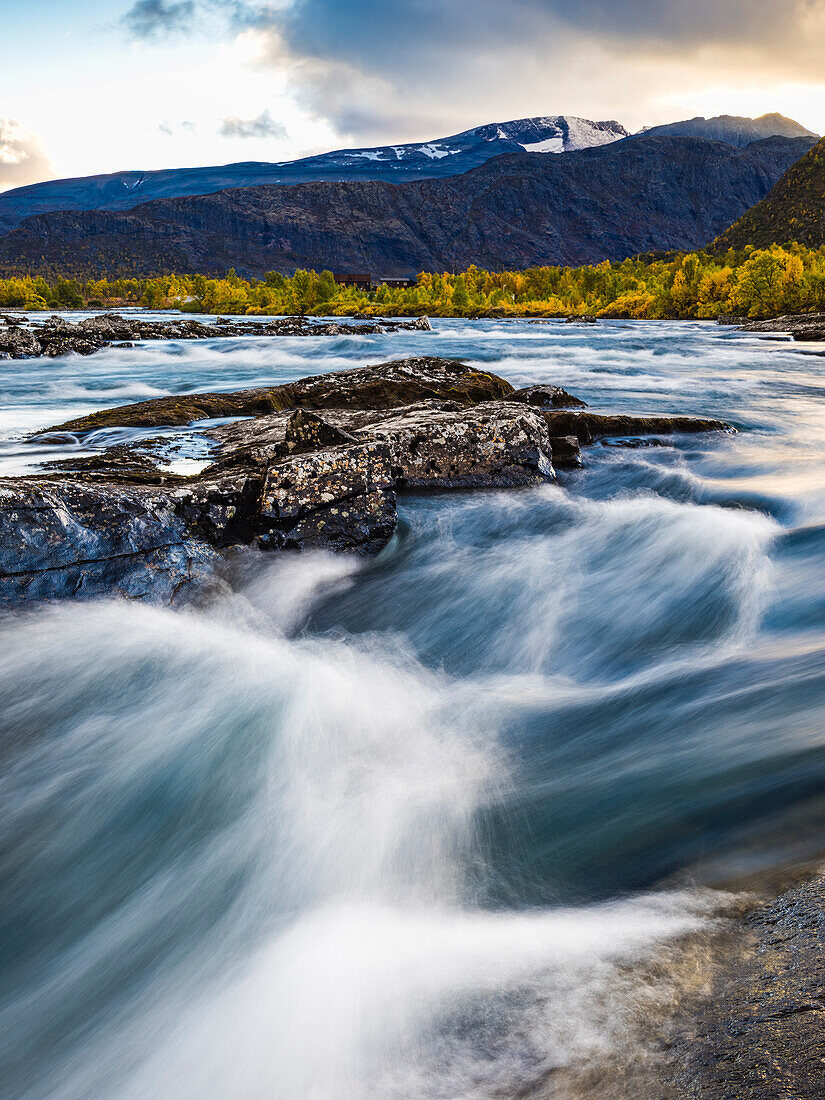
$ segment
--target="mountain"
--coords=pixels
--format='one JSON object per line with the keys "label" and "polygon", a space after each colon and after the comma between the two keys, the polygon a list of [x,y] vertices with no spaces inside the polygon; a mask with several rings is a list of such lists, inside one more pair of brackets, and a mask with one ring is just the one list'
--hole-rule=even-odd
{"label": "mountain", "polygon": [[381,180],[403,182],[414,179],[445,177],[460,174],[506,152],[530,152],[558,153],[601,145],[627,137],[628,133],[617,121],[595,122],[570,116],[530,118],[484,125],[451,136],[422,143],[334,151],[289,162],[248,162],[211,167],[125,172],[40,183],[0,193],[0,233],[7,232],[28,216],[59,210],[129,209],[152,199],[209,194],[223,189],[269,184],[351,180]]}
{"label": "mountain", "polygon": [[804,156],[789,168],[766,196],[725,232],[716,242],[716,247],[740,249],[750,244],[759,247],[796,241],[814,247],[825,245],[825,139],[822,139]]}
{"label": "mountain", "polygon": [[770,113],[755,119],[726,115],[716,116],[712,118],[696,117],[692,119],[650,128],[643,131],[644,136],[691,136],[726,142],[741,148],[755,141],[775,136],[790,138],[806,138],[815,140],[819,137],[796,122],[778,113]]}
{"label": "mountain", "polygon": [[299,267],[403,276],[423,270],[463,269],[473,263],[499,270],[546,264],[577,264],[624,258],[644,251],[693,248],[706,243],[765,195],[788,167],[811,147],[807,139],[772,138],[744,148],[695,138],[650,137],[607,144],[554,157],[526,152],[499,156],[459,176],[394,184],[376,180],[240,188],[194,197],[155,200],[128,211],[61,212],[31,217],[0,240],[0,270],[117,275],[171,271],[217,273],[233,268],[244,275],[260,275],[272,269],[288,273]]}

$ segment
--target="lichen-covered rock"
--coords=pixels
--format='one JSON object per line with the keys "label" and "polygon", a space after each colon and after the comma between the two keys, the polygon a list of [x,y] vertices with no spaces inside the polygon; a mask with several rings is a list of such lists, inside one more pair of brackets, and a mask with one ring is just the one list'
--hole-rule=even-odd
{"label": "lichen-covered rock", "polygon": [[350,444],[358,441],[351,434],[335,426],[315,413],[299,408],[290,416],[285,429],[285,446],[288,451],[293,452],[312,450],[319,450],[324,447]]}
{"label": "lichen-covered rock", "polygon": [[396,526],[395,481],[391,451],[384,443],[368,442],[296,456],[269,468],[257,513],[256,528],[258,545],[266,549],[299,549],[316,548],[365,553],[376,552],[389,540]]}
{"label": "lichen-covered rock", "polygon": [[436,488],[445,489],[518,486],[554,478],[548,431],[541,415],[523,406],[506,402],[490,402],[453,412],[418,405],[383,417],[360,429],[359,435],[383,441],[389,446],[400,488]]}
{"label": "lichen-covered rock", "polygon": [[[0,480],[0,598],[7,600],[113,594],[170,602],[193,581],[206,576],[219,550],[240,543],[273,550],[318,548],[372,554],[387,543],[396,527],[396,491],[405,489],[430,490],[522,486],[554,478],[553,457],[562,466],[579,461],[579,444],[600,436],[725,429],[722,422],[687,418],[639,418],[537,408],[527,400],[511,400],[512,386],[497,376],[450,359],[419,357],[304,379],[269,389],[163,398],[101,413],[61,426],[60,432],[81,432],[108,424],[182,424],[208,416],[244,416],[250,418],[210,429],[220,457],[200,475],[187,479],[164,470],[160,438],[117,447],[104,454],[56,463],[57,473]],[[552,386],[540,388],[543,400],[574,399]]]}
{"label": "lichen-covered rock", "polygon": [[21,327],[7,325],[0,329],[0,359],[14,359],[36,357],[42,353],[41,344],[32,332]]}
{"label": "lichen-covered rock", "polygon": [[740,324],[743,331],[758,333],[785,333],[791,335],[795,341],[820,342],[825,342],[825,314],[785,315],[763,321],[753,321]]}

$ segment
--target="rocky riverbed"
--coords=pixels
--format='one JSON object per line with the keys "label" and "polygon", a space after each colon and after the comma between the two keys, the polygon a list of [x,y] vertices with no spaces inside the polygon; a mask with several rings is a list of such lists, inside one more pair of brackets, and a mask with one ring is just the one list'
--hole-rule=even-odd
{"label": "rocky riverbed", "polygon": [[54,426],[38,438],[57,442],[105,427],[134,426],[161,428],[211,418],[243,418],[211,428],[215,459],[197,477],[185,478],[163,467],[161,438],[114,448],[102,455],[54,462],[46,474],[0,480],[0,591],[5,601],[110,594],[170,602],[212,576],[220,555],[230,548],[250,545],[267,550],[321,549],[374,554],[390,540],[397,524],[396,499],[398,492],[517,487],[555,479],[555,468],[579,464],[581,447],[603,437],[630,444],[646,436],[730,430],[724,422],[702,418],[613,416],[585,411],[584,402],[555,385],[531,386],[519,392],[497,375],[445,358],[418,357],[298,380],[285,385],[226,394],[196,394],[158,399],[107,410]]}
{"label": "rocky riverbed", "polygon": [[301,316],[278,318],[268,321],[252,321],[222,318],[210,324],[187,318],[159,321],[150,321],[108,313],[100,313],[73,323],[57,314],[37,323],[11,315],[0,315],[0,359],[19,359],[43,356],[56,357],[72,353],[88,355],[110,345],[130,347],[136,342],[151,340],[192,340],[249,335],[266,336],[318,336],[373,335],[383,332],[429,330],[429,321],[424,317],[409,321],[391,321],[379,319],[366,323],[352,324],[336,321],[314,321]]}

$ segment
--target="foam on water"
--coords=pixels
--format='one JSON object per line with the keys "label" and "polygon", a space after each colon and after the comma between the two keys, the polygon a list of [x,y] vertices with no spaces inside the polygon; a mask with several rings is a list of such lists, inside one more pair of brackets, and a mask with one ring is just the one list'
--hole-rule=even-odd
{"label": "foam on water", "polygon": [[[42,608],[5,615],[0,663],[0,891],[0,1089],[16,1097],[277,1097],[283,1100],[473,1100],[536,1092],[552,1070],[623,1049],[634,1057],[634,999],[659,996],[645,969],[665,944],[712,923],[723,899],[695,883],[783,867],[825,851],[821,789],[825,780],[825,565],[821,359],[707,325],[615,324],[580,326],[444,322],[435,331],[355,340],[221,340],[109,350],[88,358],[0,365],[5,461],[40,461],[56,452],[19,440],[23,432],[154,391],[231,390],[409,353],[468,355],[517,382],[559,382],[598,407],[644,412],[694,412],[736,420],[740,435],[686,438],[632,451],[596,446],[558,485],[518,491],[402,499],[400,532],[377,560],[244,554],[228,567],[223,595],[201,611],[173,612],[113,601]],[[186,450],[202,431],[170,433],[170,461],[204,459]],[[101,448],[133,436],[114,429],[82,444]]]}
{"label": "foam on water", "polygon": [[[257,632],[240,604],[241,625],[228,626],[226,606],[216,619],[111,604],[51,609],[7,623],[10,646],[0,665],[0,702],[8,719],[4,774],[5,970],[16,978],[0,1012],[0,1066],[15,1095],[215,1096],[348,1097],[480,1096],[609,1041],[610,1014],[594,1009],[618,963],[638,958],[658,942],[699,926],[712,906],[702,895],[666,895],[578,911],[488,912],[475,906],[466,865],[483,857],[473,825],[479,810],[507,799],[512,779],[495,724],[466,709],[456,684],[379,641],[311,640]],[[492,1057],[467,1021],[485,1005],[499,1015]],[[307,567],[323,586],[339,581],[322,560]],[[100,692],[100,681],[117,685],[116,697]]]}

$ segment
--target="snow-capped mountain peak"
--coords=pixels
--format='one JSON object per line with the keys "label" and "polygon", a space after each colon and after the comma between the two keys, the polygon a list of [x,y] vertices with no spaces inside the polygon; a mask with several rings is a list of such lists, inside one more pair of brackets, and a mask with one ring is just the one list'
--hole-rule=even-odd
{"label": "snow-capped mountain peak", "polygon": [[520,145],[524,151],[562,153],[606,144],[629,136],[628,131],[616,120],[596,122],[575,116],[540,116],[480,126],[445,139],[445,143],[463,144],[475,138],[486,142],[504,141]]}

